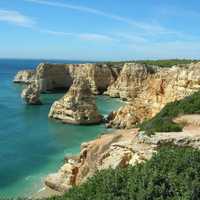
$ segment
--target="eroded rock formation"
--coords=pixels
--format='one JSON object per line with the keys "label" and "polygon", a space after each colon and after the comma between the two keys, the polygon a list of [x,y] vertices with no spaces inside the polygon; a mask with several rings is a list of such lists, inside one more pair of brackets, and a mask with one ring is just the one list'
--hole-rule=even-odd
{"label": "eroded rock formation", "polygon": [[78,64],[76,65],[72,64],[74,65],[69,65],[70,71],[72,75],[74,78],[75,79],[80,76],[85,78],[89,83],[91,87],[92,92],[95,94],[100,94],[107,90],[108,86],[114,82],[117,78],[119,74],[121,68],[117,67],[110,67],[109,65],[105,64]]}
{"label": "eroded rock formation", "polygon": [[49,113],[49,117],[52,118],[58,119],[65,123],[80,124],[96,124],[101,122],[102,121],[102,117],[98,112],[96,105],[95,97],[92,94],[91,89],[87,80],[83,79],[85,78],[79,78],[74,80],[73,84],[65,96],[58,101],[54,102],[54,103],[51,108]]}
{"label": "eroded rock formation", "polygon": [[40,91],[43,92],[62,89],[67,90],[71,85],[73,81],[72,77],[70,73],[69,66],[66,64],[54,64],[42,63],[38,65],[36,69],[36,79],[40,86]]}
{"label": "eroded rock formation", "polygon": [[29,105],[39,105],[41,104],[40,97],[40,91],[38,83],[35,81],[30,84],[22,91],[21,96],[24,101]]}
{"label": "eroded rock formation", "polygon": [[132,128],[137,123],[142,121],[146,118],[151,118],[161,110],[167,103],[175,101],[183,98],[192,94],[200,89],[200,63],[191,63],[193,64],[179,66],[175,66],[171,68],[159,69],[157,72],[150,75],[144,81],[143,86],[137,96],[130,101],[129,104],[121,108],[110,118],[110,122],[108,126],[119,128]]}
{"label": "eroded rock formation", "polygon": [[141,91],[144,85],[144,80],[147,79],[149,73],[150,73],[146,65],[135,63],[126,63],[123,68],[117,80],[112,84],[108,87],[108,89],[105,94],[106,94],[112,97],[119,97],[123,99],[129,100],[135,98]]}
{"label": "eroded rock formation", "polygon": [[156,133],[155,135],[149,136],[145,135],[141,132],[136,129],[126,130],[118,130],[111,134],[104,135],[97,139],[81,145],[81,151],[79,156],[75,159],[70,159],[57,173],[51,174],[47,177],[45,182],[47,186],[55,190],[62,192],[67,191],[71,187],[75,185],[79,185],[86,181],[90,177],[98,170],[120,167],[126,167],[129,165],[135,165],[150,159],[154,153],[156,153],[161,145],[170,144],[179,146],[184,147],[190,147],[200,149],[200,128],[196,126],[194,130],[186,126],[182,132],[176,133]]}
{"label": "eroded rock formation", "polygon": [[93,94],[98,94],[102,93],[107,90],[107,87],[116,80],[118,76],[121,69],[118,65],[112,67],[107,64],[70,64],[56,64],[40,63],[36,69],[35,76],[31,76],[32,72],[28,70],[18,72],[14,80],[16,83],[29,82],[27,79],[36,80],[40,86],[40,92],[52,91],[56,90],[61,89],[67,90],[72,84],[74,79],[78,77],[83,77],[88,80],[92,90]]}
{"label": "eroded rock formation", "polygon": [[21,70],[23,71],[19,71],[14,78],[13,82],[16,83],[23,83],[27,84],[32,82],[33,80],[34,82],[35,76],[35,71],[33,70]]}

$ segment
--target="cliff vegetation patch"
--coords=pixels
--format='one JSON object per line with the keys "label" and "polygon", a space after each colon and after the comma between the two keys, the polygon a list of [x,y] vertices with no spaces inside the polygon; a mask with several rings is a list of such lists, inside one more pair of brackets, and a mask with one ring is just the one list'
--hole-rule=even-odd
{"label": "cliff vegetation patch", "polygon": [[173,122],[173,118],[186,114],[200,114],[200,91],[199,91],[189,96],[188,96],[181,100],[170,103],[167,104],[156,116],[149,120],[145,121],[139,125],[140,129],[140,130],[145,131],[146,135],[151,135],[155,133],[156,132],[177,132],[182,131],[183,125]]}
{"label": "cliff vegetation patch", "polygon": [[200,193],[200,151],[189,148],[184,148],[169,146],[163,147],[147,162],[126,168],[110,169],[99,172],[85,183],[80,186],[73,188],[63,196],[51,198],[48,200],[129,200],[133,199],[138,200],[174,200],[179,199],[190,200],[195,200],[199,199]]}

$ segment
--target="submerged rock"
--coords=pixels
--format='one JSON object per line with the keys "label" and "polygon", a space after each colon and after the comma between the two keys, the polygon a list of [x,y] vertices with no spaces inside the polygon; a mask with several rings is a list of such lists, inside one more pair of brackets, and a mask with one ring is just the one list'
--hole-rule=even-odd
{"label": "submerged rock", "polygon": [[30,84],[22,91],[21,96],[22,98],[27,104],[32,105],[38,105],[42,104],[40,100],[40,93],[39,86],[37,82],[34,82]]}
{"label": "submerged rock", "polygon": [[35,78],[35,74],[36,74],[34,70],[21,70],[23,71],[19,71],[14,78],[13,82],[16,83],[23,83],[27,84],[32,82],[32,80],[33,82]]}
{"label": "submerged rock", "polygon": [[102,121],[102,117],[98,112],[96,105],[96,101],[94,96],[92,94],[88,81],[82,78],[77,78],[79,79],[74,80],[73,84],[69,90],[64,97],[54,103],[51,108],[49,113],[49,117],[61,120],[63,123],[78,124],[96,124],[101,122]]}

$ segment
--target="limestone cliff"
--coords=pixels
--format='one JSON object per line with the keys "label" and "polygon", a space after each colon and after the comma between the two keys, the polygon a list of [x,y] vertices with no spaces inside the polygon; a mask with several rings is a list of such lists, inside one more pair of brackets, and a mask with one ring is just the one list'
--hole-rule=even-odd
{"label": "limestone cliff", "polygon": [[58,119],[65,123],[80,124],[94,124],[99,123],[103,120],[101,116],[98,112],[96,105],[95,98],[92,94],[91,89],[88,83],[88,81],[83,78],[79,78],[74,80],[73,84],[70,89],[63,98],[62,98],[58,101],[54,102],[54,103],[51,108],[49,113],[49,117],[52,118]]}
{"label": "limestone cliff", "polygon": [[32,73],[28,70],[18,72],[14,80],[17,83],[28,82],[29,79],[33,80],[33,79],[37,81],[40,87],[40,91],[43,92],[52,91],[61,89],[68,90],[72,84],[74,79],[78,77],[82,77],[89,81],[93,94],[98,94],[102,93],[107,90],[107,87],[116,80],[118,76],[121,69],[118,65],[114,66],[111,66],[107,64],[70,64],[56,64],[40,63],[36,69],[35,76],[31,76]]}
{"label": "limestone cliff", "polygon": [[73,81],[72,77],[70,73],[68,65],[64,64],[54,64],[42,63],[38,65],[36,69],[36,79],[40,86],[40,91],[43,92],[55,90],[65,89],[66,91],[70,87]]}
{"label": "limestone cliff", "polygon": [[191,147],[195,148],[200,149],[200,136],[199,134],[200,128],[196,126],[193,130],[189,127],[186,127],[183,132],[175,133],[157,133],[151,136],[147,136],[140,132],[136,129],[126,130],[120,130],[116,131],[112,134],[104,135],[97,139],[87,143],[83,143],[81,147],[81,151],[79,156],[75,158],[69,158],[68,160],[57,173],[51,174],[46,178],[45,182],[47,186],[55,190],[62,192],[67,191],[71,187],[75,185],[79,185],[84,182],[90,177],[98,170],[120,167],[126,167],[129,165],[135,165],[138,163],[144,162],[152,157],[153,153],[157,152],[160,146],[161,145],[170,144],[185,147]]}
{"label": "limestone cliff", "polygon": [[33,80],[34,82],[35,76],[35,71],[33,70],[21,70],[23,71],[19,71],[14,78],[13,82],[16,83],[26,83],[24,84],[31,83]]}
{"label": "limestone cliff", "polygon": [[114,67],[110,67],[109,65],[105,64],[79,64],[75,65],[69,65],[70,71],[74,79],[81,76],[82,77],[84,77],[89,83],[94,94],[100,94],[107,90],[108,86],[114,82],[117,78],[119,74],[120,68]]}
{"label": "limestone cliff", "polygon": [[175,101],[183,98],[190,95],[200,89],[200,63],[191,63],[193,64],[179,66],[175,66],[171,68],[160,69],[155,73],[148,76],[145,80],[141,89],[137,96],[130,101],[129,104],[121,108],[109,118],[110,121],[108,126],[119,128],[132,128],[137,123],[142,121],[146,118],[151,118],[161,110],[167,103]]}
{"label": "limestone cliff", "polygon": [[155,69],[153,67],[144,65],[145,64],[131,63],[126,63],[123,68],[120,74],[115,82],[108,87],[108,89],[105,94],[106,94],[112,97],[119,97],[126,100],[130,100],[136,97],[141,91],[144,86],[144,82],[147,78],[149,74],[153,73]]}

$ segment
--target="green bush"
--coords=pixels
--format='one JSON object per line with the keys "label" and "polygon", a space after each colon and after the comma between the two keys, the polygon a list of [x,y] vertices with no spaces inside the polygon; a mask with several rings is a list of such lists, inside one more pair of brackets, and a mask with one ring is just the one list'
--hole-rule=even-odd
{"label": "green bush", "polygon": [[131,60],[123,61],[103,62],[99,62],[100,64],[105,63],[103,64],[108,64],[110,66],[117,66],[122,67],[124,63],[131,62],[135,62],[144,64],[149,65],[155,65],[161,67],[171,67],[178,64],[182,65],[183,64],[190,64],[192,62],[198,62],[198,60],[186,59],[170,59],[166,60]]}
{"label": "green bush", "polygon": [[146,131],[144,132],[148,135],[154,134],[152,133],[156,132],[177,132],[182,130],[182,126],[173,122],[172,119],[180,115],[187,114],[193,114],[200,113],[200,91],[199,91],[189,96],[184,98],[184,99],[167,104],[156,116],[151,119],[139,124],[140,130]]}
{"label": "green bush", "polygon": [[133,167],[132,166],[122,169],[110,169],[99,172],[85,183],[83,185],[73,188],[62,197],[51,198],[51,200],[123,200],[195,200],[199,200],[200,196],[200,151],[194,150],[189,148],[167,147],[162,147],[158,153],[154,155],[152,159],[142,164],[139,164]]}

